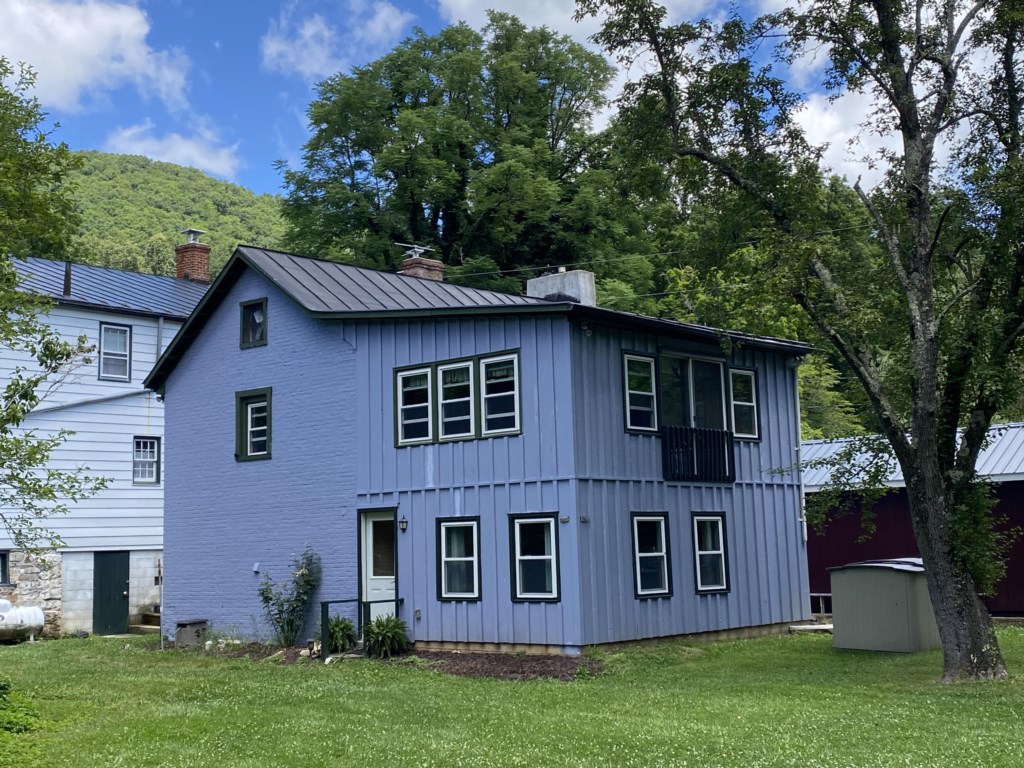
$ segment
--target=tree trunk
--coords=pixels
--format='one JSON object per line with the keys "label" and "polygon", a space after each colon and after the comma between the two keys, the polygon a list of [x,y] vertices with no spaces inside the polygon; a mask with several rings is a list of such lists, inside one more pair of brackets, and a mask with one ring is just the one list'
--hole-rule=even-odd
{"label": "tree trunk", "polygon": [[957,562],[952,545],[952,521],[956,512],[938,482],[905,475],[915,537],[924,562],[927,585],[937,623],[944,656],[943,681],[1004,679],[1008,676],[989,613],[979,597],[972,576]]}

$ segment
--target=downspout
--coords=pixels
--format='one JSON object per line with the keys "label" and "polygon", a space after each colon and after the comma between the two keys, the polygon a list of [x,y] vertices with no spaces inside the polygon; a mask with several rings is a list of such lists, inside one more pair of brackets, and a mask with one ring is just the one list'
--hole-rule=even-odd
{"label": "downspout", "polygon": [[796,468],[800,498],[800,513],[799,520],[801,524],[803,545],[807,546],[808,539],[808,529],[805,511],[805,497],[802,473],[802,420],[799,387],[799,367],[804,361],[803,357],[795,357],[792,366],[794,378],[794,389],[795,395],[797,438],[795,450],[796,458]]}

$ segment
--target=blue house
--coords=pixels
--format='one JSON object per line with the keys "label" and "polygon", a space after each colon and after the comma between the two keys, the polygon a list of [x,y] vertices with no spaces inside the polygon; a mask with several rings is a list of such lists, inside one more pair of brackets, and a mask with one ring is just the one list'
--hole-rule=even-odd
{"label": "blue house", "polygon": [[406,621],[417,646],[576,652],[584,646],[653,637],[771,627],[810,617],[799,475],[793,468],[800,439],[795,367],[807,346],[593,307],[593,275],[575,271],[532,280],[525,297],[444,284],[440,261],[410,257],[397,275],[246,246],[240,246],[145,382],[164,396],[166,412],[165,588],[164,632],[184,618],[207,617],[218,630],[267,635],[256,591],[263,575],[283,579],[293,558],[309,543],[323,559],[323,577],[317,600],[350,600],[334,607],[366,617],[394,612]]}

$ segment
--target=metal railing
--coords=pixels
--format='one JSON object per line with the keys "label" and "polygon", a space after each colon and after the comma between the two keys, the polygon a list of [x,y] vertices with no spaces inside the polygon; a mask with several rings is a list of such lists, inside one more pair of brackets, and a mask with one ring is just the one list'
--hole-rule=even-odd
{"label": "metal railing", "polygon": [[663,473],[665,481],[704,482],[733,482],[735,478],[733,454],[733,435],[727,430],[681,426],[664,426],[662,431]]}
{"label": "metal railing", "polygon": [[357,637],[362,637],[362,629],[365,624],[369,623],[370,607],[375,604],[389,603],[395,605],[395,616],[399,615],[399,610],[405,598],[397,598],[393,599],[364,601],[356,598],[320,601],[320,615],[321,658],[325,663],[329,655],[327,651],[330,645],[330,641],[327,628],[330,620],[330,605],[357,605],[356,618],[356,629]]}

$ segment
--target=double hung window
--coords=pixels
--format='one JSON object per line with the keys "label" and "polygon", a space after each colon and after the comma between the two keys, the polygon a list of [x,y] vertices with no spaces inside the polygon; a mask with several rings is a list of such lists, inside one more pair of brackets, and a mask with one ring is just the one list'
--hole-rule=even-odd
{"label": "double hung window", "polygon": [[634,514],[632,518],[632,529],[634,548],[636,593],[638,597],[666,596],[671,594],[668,540],[666,514]]}
{"label": "double hung window", "polygon": [[271,459],[272,429],[271,388],[236,392],[236,446],[235,457],[237,461]]}
{"label": "double hung window", "polygon": [[556,521],[555,517],[511,517],[511,534],[513,557],[513,601],[555,601],[559,600],[558,567],[558,543]]}
{"label": "double hung window", "polygon": [[439,519],[438,524],[439,563],[438,590],[440,600],[476,600],[480,598],[479,576],[480,572],[478,518]]}
{"label": "double hung window", "polygon": [[733,432],[736,437],[753,439],[757,439],[759,435],[758,426],[756,377],[754,371],[742,370],[731,370],[730,374],[733,426]]}
{"label": "double hung window", "polygon": [[130,382],[131,358],[131,326],[100,323],[98,357],[100,379]]}
{"label": "double hung window", "polygon": [[396,445],[401,446],[517,434],[521,425],[520,404],[519,357],[517,352],[498,355],[440,362],[432,365],[395,370],[395,423]]}
{"label": "double hung window", "polygon": [[432,425],[431,368],[402,371],[397,374],[398,404],[398,444],[403,445],[427,442],[432,440]]}
{"label": "double hung window", "polygon": [[158,484],[160,480],[160,437],[134,437],[133,444],[133,484]]}
{"label": "double hung window", "polygon": [[626,397],[626,426],[628,430],[651,431],[658,431],[655,362],[651,357],[626,354],[624,358],[624,382]]}
{"label": "double hung window", "polygon": [[696,587],[698,592],[720,592],[728,590],[725,526],[723,515],[714,515],[694,514],[693,519],[693,536],[695,555]]}

